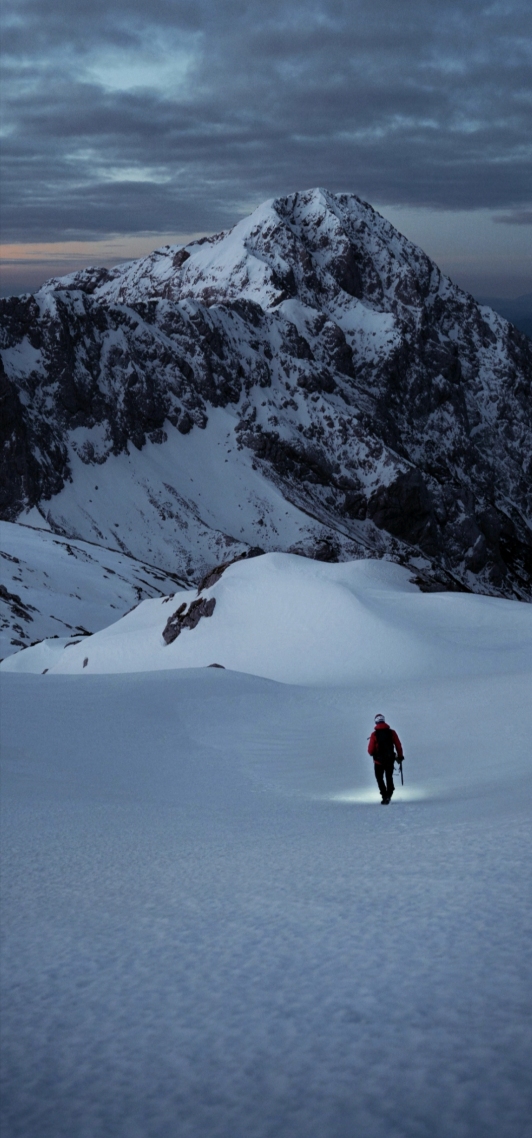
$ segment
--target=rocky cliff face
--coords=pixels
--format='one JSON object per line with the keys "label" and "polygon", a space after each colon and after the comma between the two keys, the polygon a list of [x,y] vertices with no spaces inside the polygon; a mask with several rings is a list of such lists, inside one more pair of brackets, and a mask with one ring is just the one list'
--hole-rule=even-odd
{"label": "rocky cliff face", "polygon": [[53,530],[122,549],[175,572],[199,575],[210,564],[257,544],[266,549],[293,549],[326,559],[384,555],[413,565],[425,587],[457,587],[506,596],[532,598],[532,341],[451,283],[420,250],[357,197],[315,190],[267,203],[229,232],[182,247],[166,247],[141,260],[111,269],[91,269],[48,283],[35,295],[2,301],[2,517],[14,520],[37,508]]}

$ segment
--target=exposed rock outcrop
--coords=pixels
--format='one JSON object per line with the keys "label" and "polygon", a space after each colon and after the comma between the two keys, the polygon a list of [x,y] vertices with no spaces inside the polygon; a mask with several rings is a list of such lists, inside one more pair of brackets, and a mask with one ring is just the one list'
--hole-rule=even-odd
{"label": "exposed rock outcrop", "polygon": [[168,619],[162,633],[162,637],[167,645],[171,644],[180,634],[182,630],[186,628],[192,630],[197,626],[201,618],[212,616],[217,600],[213,598],[197,598],[188,605],[184,601]]}

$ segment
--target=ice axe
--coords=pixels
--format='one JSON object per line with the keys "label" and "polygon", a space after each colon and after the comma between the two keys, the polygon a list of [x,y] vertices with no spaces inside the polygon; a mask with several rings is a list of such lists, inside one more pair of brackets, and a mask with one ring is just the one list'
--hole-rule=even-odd
{"label": "ice axe", "polygon": [[402,764],[404,755],[399,759],[398,757],[397,761],[399,765],[401,777],[401,784],[404,785],[403,770]]}

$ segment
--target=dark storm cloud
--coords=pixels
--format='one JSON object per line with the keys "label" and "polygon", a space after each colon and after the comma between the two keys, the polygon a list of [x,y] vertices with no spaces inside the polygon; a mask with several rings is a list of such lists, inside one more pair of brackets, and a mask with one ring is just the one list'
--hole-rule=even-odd
{"label": "dark storm cloud", "polygon": [[115,232],[196,231],[221,227],[264,197],[315,184],[354,190],[375,203],[493,209],[505,223],[525,219],[532,185],[530,55],[532,17],[529,0],[449,0],[438,8],[424,0],[351,0],[263,2],[152,0],[92,0],[91,5],[75,0],[9,0],[5,3],[6,97],[4,232],[11,241],[98,237]]}
{"label": "dark storm cloud", "polygon": [[532,210],[517,210],[509,214],[503,214],[494,216],[493,220],[497,223],[520,225],[532,225]]}

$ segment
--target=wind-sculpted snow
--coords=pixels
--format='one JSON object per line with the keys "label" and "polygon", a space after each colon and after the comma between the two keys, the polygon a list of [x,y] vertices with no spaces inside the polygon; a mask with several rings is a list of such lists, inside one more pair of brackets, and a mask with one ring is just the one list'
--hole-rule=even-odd
{"label": "wind-sculpted snow", "polygon": [[[50,674],[94,674],[170,670],[213,665],[293,684],[358,684],[371,681],[394,684],[398,676],[406,680],[464,675],[519,673],[532,666],[532,606],[503,599],[449,592],[421,593],[405,568],[384,561],[368,560],[337,564],[326,564],[292,555],[268,554],[238,561],[226,568],[221,577],[195,597],[190,591],[144,601],[120,620],[76,644],[71,644],[45,664]],[[5,661],[2,670],[43,671],[43,647],[39,645]]]}
{"label": "wind-sculpted snow", "polygon": [[[35,295],[4,301],[5,425],[3,515],[13,520],[38,507],[52,528],[119,549],[171,571],[200,577],[208,567],[253,545],[336,560],[372,555],[416,565],[424,587],[459,588],[511,597],[532,596],[532,345],[528,338],[456,286],[420,251],[356,196],[313,190],[266,203],[230,231],[180,247],[163,247],[148,257],[113,269],[90,269],[48,283]],[[92,495],[94,482],[108,486],[106,502]]]}
{"label": "wind-sculpted snow", "polygon": [[[427,663],[423,678],[407,681],[397,660],[394,674],[337,687],[295,686],[207,667],[128,675],[0,675],[2,703],[2,1091],[0,1122],[4,1138],[429,1138],[523,1138],[529,1129],[531,1025],[530,846],[532,805],[530,789],[531,671],[496,673],[502,654],[496,640],[484,649],[488,673],[441,679]],[[376,711],[384,711],[405,745],[405,784],[382,810],[366,747]],[[531,609],[516,602],[447,594],[441,599],[477,607],[479,628],[492,605],[503,611]],[[433,603],[434,597],[401,591],[402,602]],[[165,652],[217,621],[216,612]]]}

